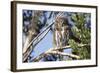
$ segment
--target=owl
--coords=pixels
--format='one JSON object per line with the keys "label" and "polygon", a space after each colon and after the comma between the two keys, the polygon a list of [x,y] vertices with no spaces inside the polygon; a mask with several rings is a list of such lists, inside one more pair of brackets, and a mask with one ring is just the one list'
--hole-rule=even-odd
{"label": "owl", "polygon": [[[62,47],[67,45],[68,44],[69,34],[68,25],[67,18],[63,17],[59,16],[61,17],[57,17],[54,24],[54,45],[55,47],[59,47],[60,49],[56,51],[63,52]],[[59,60],[62,60],[63,58],[64,57],[59,55]]]}

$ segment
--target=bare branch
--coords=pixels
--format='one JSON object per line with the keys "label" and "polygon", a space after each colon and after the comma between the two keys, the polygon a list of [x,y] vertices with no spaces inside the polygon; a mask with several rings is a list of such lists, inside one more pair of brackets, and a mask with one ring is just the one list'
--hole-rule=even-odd
{"label": "bare branch", "polygon": [[[23,55],[23,61],[25,61],[31,53],[33,49],[34,48],[31,48],[27,50]],[[45,37],[50,30],[49,28],[45,33],[45,35],[44,33],[40,39],[38,36],[38,41],[37,39],[35,43],[34,41],[34,46],[32,47],[34,47]]]}
{"label": "bare branch", "polygon": [[[31,41],[30,40],[30,44],[29,42],[25,44],[27,45],[23,48],[25,52],[23,54],[23,61],[26,60],[32,51],[32,49],[30,49],[31,45],[33,45],[34,42],[34,46],[40,42],[41,40],[41,39],[45,38],[43,37],[47,35],[42,35],[44,33],[48,34],[46,33],[49,31],[51,26],[54,24],[55,20],[54,21],[49,24],[51,25],[48,25],[44,31],[39,34]],[[62,12],[63,13],[59,13],[56,17],[57,18],[58,16],[62,16],[60,15],[64,13]],[[41,36],[41,34],[43,38],[40,39],[38,38]],[[49,30],[48,31],[48,29],[49,29]],[[47,31],[47,32],[46,32],[46,31]]]}
{"label": "bare branch", "polygon": [[[56,51],[56,50],[65,49],[71,48],[71,46],[66,46],[62,47],[59,47],[51,48],[45,52],[41,54],[32,60],[33,63],[33,61],[36,62],[38,61],[48,54],[57,54],[65,56],[67,56],[78,59],[81,58],[79,56],[72,54],[65,53]],[[85,44],[79,44],[78,46],[80,47],[89,46],[91,45]]]}
{"label": "bare branch", "polygon": [[[25,52],[26,54],[27,51],[33,43],[34,41],[38,39],[41,35],[49,29],[50,29],[50,28],[54,23],[56,21],[54,21],[50,23],[51,24],[47,26],[46,29],[42,30],[44,31],[40,33],[34,38],[32,39],[34,40],[30,41],[31,42],[26,44],[27,46],[26,45],[24,49],[26,49]],[[61,12],[60,15],[62,14]],[[32,31],[31,33],[33,33]],[[35,26],[34,25],[34,27],[35,27]],[[24,53],[23,52],[23,54],[24,54]]]}
{"label": "bare branch", "polygon": [[[52,51],[58,50],[62,50],[71,48],[71,46],[69,45],[67,46],[60,47],[50,48],[48,51],[54,50]],[[91,45],[85,44],[79,44],[78,47],[90,46]]]}
{"label": "bare branch", "polygon": [[56,51],[48,51],[50,52],[46,52],[46,54],[54,54],[58,55],[67,56],[74,58],[79,59],[80,57],[76,55],[67,53]]}
{"label": "bare branch", "polygon": [[43,53],[39,55],[39,56],[32,60],[33,61],[35,62],[38,61],[44,57],[49,54],[57,55],[68,56],[72,58],[74,58],[79,59],[80,57],[76,55],[67,53],[56,51],[49,51],[44,53]]}

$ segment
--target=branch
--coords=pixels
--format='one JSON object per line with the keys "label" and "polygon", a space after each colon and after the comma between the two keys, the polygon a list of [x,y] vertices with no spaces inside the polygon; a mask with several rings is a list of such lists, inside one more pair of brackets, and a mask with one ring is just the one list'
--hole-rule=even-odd
{"label": "branch", "polygon": [[[62,50],[71,48],[71,46],[69,45],[67,46],[60,47],[50,48],[48,51],[54,50],[52,51],[58,50]],[[91,46],[89,44],[79,44],[78,47],[80,47]]]}
{"label": "branch", "polygon": [[[54,21],[50,23],[51,24],[47,26],[46,29],[42,30],[44,31],[42,32],[35,37],[28,45],[27,48],[29,48],[36,39],[40,36],[48,29],[54,24],[55,20]],[[56,16],[57,19],[58,16],[62,16],[60,15],[64,12],[60,13]]]}
{"label": "branch", "polygon": [[[71,46],[65,46],[63,47],[59,47],[51,48],[45,52],[41,54],[32,60],[33,63],[33,61],[36,62],[43,58],[45,55],[50,54],[57,54],[62,55],[65,56],[63,55],[67,56],[78,59],[81,58],[79,56],[72,54],[65,53],[56,51],[59,50],[63,49],[61,50],[71,48]],[[78,46],[80,47],[89,46],[91,45],[85,44],[79,44]]]}
{"label": "branch", "polygon": [[[33,49],[34,48],[29,48],[31,49],[27,49],[27,50],[23,55],[23,61],[25,61],[31,53]],[[37,42],[35,42],[34,46],[32,47],[34,47],[45,37],[50,30],[49,28],[48,31],[43,35],[42,36],[40,39],[38,38]]]}
{"label": "branch", "polygon": [[43,53],[41,54],[32,60],[30,61],[32,62],[35,61],[33,62],[38,62],[38,61],[46,56],[46,55],[47,54]]}
{"label": "branch", "polygon": [[[28,49],[30,48],[30,46],[33,44],[34,41],[36,41],[43,33],[46,33],[46,30],[47,32],[51,29],[49,27],[51,27],[53,24],[49,25],[44,31],[37,35],[35,38],[33,38],[33,40],[29,43],[26,48],[27,48],[26,53]],[[49,29],[49,30],[48,29]],[[48,31],[47,31],[48,30]]]}
{"label": "branch", "polygon": [[[32,51],[32,49],[30,49],[31,45],[33,44],[33,42],[35,42],[42,35],[43,38],[41,38],[40,40],[38,40],[38,42],[35,43],[34,46],[36,46],[36,44],[38,44],[46,35],[43,36],[42,34],[47,31],[47,33],[46,34],[49,32],[50,28],[54,24],[55,20],[53,22],[50,23],[51,24],[46,27],[46,29],[43,30],[44,31],[37,35],[30,43],[27,44],[27,46],[25,48],[26,50],[25,53],[23,53],[23,61],[25,61],[28,57]],[[61,14],[63,14],[63,12],[62,13],[60,13],[56,16],[56,19],[58,16],[61,16]],[[48,29],[49,29],[49,30]],[[47,30],[48,30],[48,31]]]}
{"label": "branch", "polygon": [[54,54],[58,55],[67,56],[74,58],[79,59],[80,57],[76,55],[67,53],[56,51],[49,51],[51,52],[46,52],[46,54]]}
{"label": "branch", "polygon": [[33,63],[33,61],[36,62],[43,58],[47,55],[50,54],[59,55],[66,56],[70,56],[68,57],[79,59],[80,57],[76,55],[67,53],[65,53],[57,51],[49,51],[41,54],[37,57],[32,60]]}

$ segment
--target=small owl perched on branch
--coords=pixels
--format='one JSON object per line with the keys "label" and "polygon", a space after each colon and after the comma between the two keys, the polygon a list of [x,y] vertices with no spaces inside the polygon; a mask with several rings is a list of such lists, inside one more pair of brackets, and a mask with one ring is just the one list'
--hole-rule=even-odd
{"label": "small owl perched on branch", "polygon": [[[56,47],[60,47],[60,48],[67,45],[68,43],[69,36],[68,23],[67,18],[62,16],[60,16],[56,18],[54,25],[54,46]],[[61,50],[59,50],[57,51],[63,52],[62,48]]]}
{"label": "small owl perched on branch", "polygon": [[[69,34],[69,29],[68,25],[67,18],[61,17],[57,17],[54,25],[54,45],[57,47],[64,46],[68,44]],[[61,43],[62,43],[62,44],[61,45]]]}

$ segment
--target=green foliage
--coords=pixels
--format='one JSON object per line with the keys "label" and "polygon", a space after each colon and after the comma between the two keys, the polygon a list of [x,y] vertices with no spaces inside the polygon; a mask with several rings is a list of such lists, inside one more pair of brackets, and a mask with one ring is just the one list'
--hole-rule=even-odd
{"label": "green foliage", "polygon": [[75,54],[80,56],[81,58],[79,59],[90,59],[91,57],[90,53],[91,54],[90,50],[91,52],[91,50],[90,46],[79,47],[78,45],[81,44],[86,44],[90,45],[91,41],[91,35],[90,37],[91,33],[91,29],[86,27],[85,24],[86,20],[86,16],[90,15],[89,14],[81,13],[73,13],[71,16],[71,17],[75,23],[75,24],[71,29],[71,31],[74,33],[72,34],[82,42],[80,43],[75,42],[75,40],[73,39],[69,39],[69,46],[70,44],[73,50],[71,51]]}

